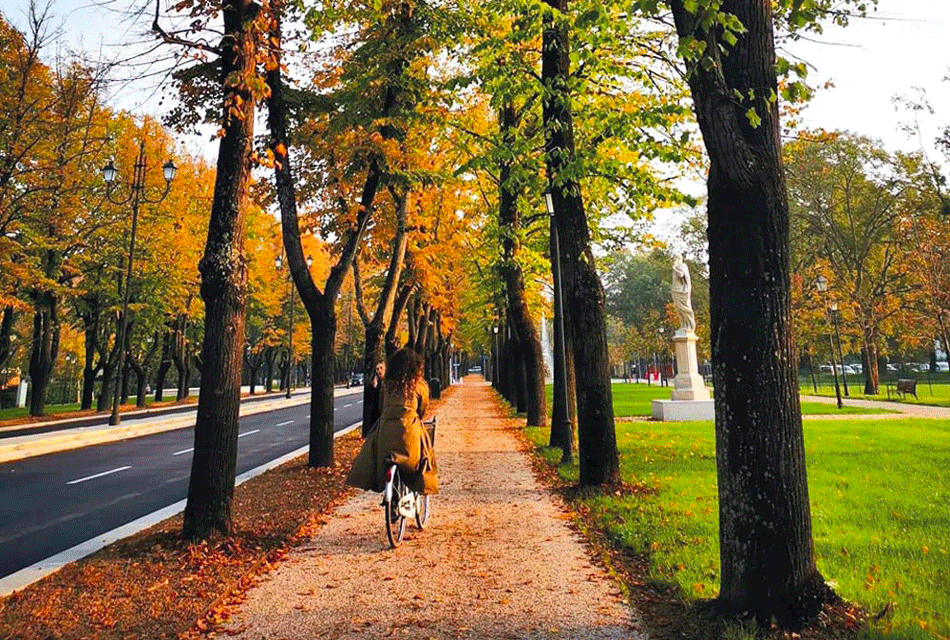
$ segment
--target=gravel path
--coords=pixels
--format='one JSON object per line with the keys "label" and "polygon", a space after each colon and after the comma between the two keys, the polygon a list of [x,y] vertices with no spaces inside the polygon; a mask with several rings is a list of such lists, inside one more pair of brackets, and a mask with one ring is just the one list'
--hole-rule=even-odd
{"label": "gravel path", "polygon": [[348,500],[310,542],[293,551],[271,575],[250,591],[226,633],[242,640],[315,638],[510,639],[557,638],[607,640],[646,640],[633,614],[604,570],[592,563],[586,549],[549,493],[539,487],[512,431],[515,422],[508,418],[488,385],[480,381],[454,386],[438,411],[439,423],[436,444],[442,493],[433,497],[430,524],[422,533],[409,524],[402,546],[390,551],[385,537],[378,493],[361,493]]}
{"label": "gravel path", "polygon": [[[843,403],[847,406],[882,409],[899,412],[888,414],[830,414],[839,419],[870,419],[874,420],[883,419],[925,418],[942,419],[950,419],[950,408],[930,405],[886,401],[870,400],[854,398],[844,398]],[[837,401],[835,397],[809,395],[802,394],[802,400],[827,404],[836,404]],[[804,417],[814,419],[827,419],[829,415],[813,415]]]}

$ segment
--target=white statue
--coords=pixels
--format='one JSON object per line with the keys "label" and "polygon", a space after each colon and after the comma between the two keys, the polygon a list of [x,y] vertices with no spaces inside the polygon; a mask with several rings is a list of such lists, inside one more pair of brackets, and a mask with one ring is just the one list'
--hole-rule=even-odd
{"label": "white statue", "polygon": [[674,306],[680,320],[679,332],[694,333],[696,326],[695,316],[691,304],[691,280],[688,267],[684,262],[681,255],[677,255],[674,260],[671,290]]}

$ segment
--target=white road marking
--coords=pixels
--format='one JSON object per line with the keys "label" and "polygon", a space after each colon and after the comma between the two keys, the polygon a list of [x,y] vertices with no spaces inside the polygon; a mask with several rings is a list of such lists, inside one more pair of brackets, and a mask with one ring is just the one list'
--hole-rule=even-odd
{"label": "white road marking", "polygon": [[65,484],[70,485],[76,484],[101,477],[123,471],[132,467],[128,465],[119,468],[104,472],[81,478],[70,481]]}
{"label": "white road marking", "polygon": [[279,426],[284,426],[290,424],[291,424],[295,421],[292,420],[288,420],[290,421],[286,421],[279,423],[278,423],[274,426],[281,427]]}
{"label": "white road marking", "polygon": [[344,408],[352,407],[354,405],[351,403],[349,404],[347,404],[343,405],[343,409]]}
{"label": "white road marking", "polygon": [[[260,429],[256,429],[254,430],[239,434],[238,437],[239,438],[256,433],[260,431]],[[276,426],[280,426],[284,424],[288,424],[294,421],[289,421],[291,422],[277,424],[279,425]]]}
{"label": "white road marking", "polygon": [[187,449],[172,453],[173,456],[177,456],[190,452],[194,450],[193,446],[192,448]]}
{"label": "white road marking", "polygon": [[356,403],[358,404],[362,404],[363,402],[363,400],[360,400]]}

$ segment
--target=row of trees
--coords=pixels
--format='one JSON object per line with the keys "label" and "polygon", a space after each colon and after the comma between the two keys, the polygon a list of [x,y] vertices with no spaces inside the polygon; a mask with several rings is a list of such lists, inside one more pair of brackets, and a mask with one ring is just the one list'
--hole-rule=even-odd
{"label": "row of trees", "polygon": [[[471,284],[505,279],[488,300],[505,308],[522,348],[526,385],[536,388],[531,372],[535,337],[518,326],[527,296],[523,293],[534,199],[523,196],[550,188],[563,272],[564,309],[573,361],[581,483],[597,485],[615,480],[618,467],[609,384],[604,297],[591,248],[600,206],[605,215],[629,203],[634,214],[677,198],[661,178],[663,163],[683,159],[686,137],[670,136],[685,113],[682,90],[687,85],[709,159],[710,332],[716,391],[723,609],[751,612],[760,622],[793,625],[813,615],[832,595],[814,564],[792,338],[788,200],[779,141],[777,68],[773,32],[775,21],[793,32],[811,25],[831,7],[821,0],[689,2],[575,3],[565,1],[439,5],[407,0],[325,2],[304,15],[304,23],[327,56],[308,75],[318,81],[285,86],[281,26],[288,8],[276,3],[252,4],[238,0],[223,7],[224,42],[218,47],[160,30],[165,40],[220,57],[212,85],[222,129],[211,229],[201,267],[206,314],[204,354],[216,375],[204,377],[185,527],[188,538],[229,531],[237,425],[236,354],[244,332],[245,278],[242,266],[245,198],[253,156],[252,128],[255,105],[267,104],[270,153],[288,263],[310,320],[314,374],[310,463],[332,464],[331,345],[336,332],[335,299],[384,210],[396,221],[386,282],[401,281],[400,239],[410,198],[429,185],[458,185],[463,193],[454,212],[460,227],[491,238],[492,224],[479,225],[488,211],[497,210],[499,244],[475,260]],[[337,243],[329,276],[320,287],[304,266],[300,230],[318,229]],[[218,6],[196,0],[177,5],[190,13],[191,31],[202,31]],[[452,162],[447,176],[432,175],[413,155],[414,150]],[[460,131],[479,152],[458,158],[440,144],[458,140]],[[656,61],[685,61],[685,75],[654,73]],[[443,307],[425,287],[426,300],[444,322],[462,308]],[[373,320],[390,318],[387,285]],[[528,401],[529,412],[543,420],[543,402]],[[467,248],[477,244],[465,234],[451,244]],[[447,291],[478,289],[458,280]]]}
{"label": "row of trees", "polygon": [[[151,29],[168,44],[188,49],[198,63],[175,73],[183,103],[172,115],[174,126],[189,127],[206,115],[219,129],[220,143],[204,253],[198,264],[204,313],[202,381],[184,534],[192,540],[230,531],[242,357],[248,333],[254,169],[272,171],[273,184],[260,185],[258,201],[279,210],[286,262],[308,319],[312,373],[310,465],[333,464],[332,392],[339,294],[350,278],[365,329],[366,369],[397,343],[407,307],[409,341],[430,355],[430,372],[439,372],[451,348],[485,348],[502,309],[520,359],[528,420],[546,421],[534,322],[549,271],[544,255],[560,257],[567,350],[573,382],[581,484],[608,485],[619,477],[609,378],[604,289],[596,271],[592,243],[618,239],[605,220],[618,212],[640,217],[656,207],[686,201],[670,185],[680,165],[697,157],[689,135],[690,98],[708,156],[709,321],[717,420],[723,608],[790,625],[814,615],[831,594],[814,565],[791,322],[789,210],[778,130],[778,96],[797,93],[797,83],[778,84],[776,72],[793,68],[774,59],[774,24],[792,33],[811,26],[832,7],[830,0],[615,2],[463,2],[446,5],[415,0],[336,0],[308,8],[303,14],[280,2],[186,0],[175,5],[183,25],[156,13]],[[300,25],[317,55],[286,61],[285,24]],[[323,271],[308,267],[306,242],[315,235],[327,250]],[[266,146],[255,146],[255,112],[260,105],[267,109]],[[553,211],[550,235],[540,194],[549,189]]]}

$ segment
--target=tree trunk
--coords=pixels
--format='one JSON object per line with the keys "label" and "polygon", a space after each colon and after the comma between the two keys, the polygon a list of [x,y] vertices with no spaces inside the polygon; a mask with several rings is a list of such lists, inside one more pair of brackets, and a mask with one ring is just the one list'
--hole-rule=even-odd
{"label": "tree trunk", "polygon": [[3,307],[2,318],[0,321],[0,370],[7,368],[8,361],[12,359],[13,352],[12,343],[12,334],[15,316],[15,309],[11,306]]}
{"label": "tree trunk", "polygon": [[[301,243],[287,121],[287,106],[284,100],[280,59],[280,4],[274,8],[276,17],[270,36],[273,46],[273,64],[265,79],[271,92],[268,101],[268,122],[270,129],[270,147],[277,161],[274,172],[281,217],[282,238],[292,278],[310,318],[312,331],[311,354],[312,379],[309,466],[332,467],[334,460],[333,433],[333,410],[335,359],[336,316],[334,306],[346,272],[350,269],[371,218],[376,194],[383,176],[378,162],[373,158],[369,164],[353,229],[346,235],[339,259],[331,270],[323,294],[316,288],[306,264]],[[389,115],[397,103],[397,89],[391,85],[387,90],[381,113]],[[383,138],[393,137],[389,125],[384,125],[382,133]],[[393,65],[401,73],[406,63],[396,60]]]}
{"label": "tree trunk", "polygon": [[312,334],[311,351],[312,365],[311,408],[308,465],[312,467],[332,467],[334,463],[334,392],[335,353],[333,348],[336,334],[336,316],[332,305],[323,305],[322,314],[311,320],[311,330]]}
{"label": "tree trunk", "polygon": [[863,333],[864,341],[864,351],[866,355],[862,359],[866,361],[863,363],[865,383],[864,388],[864,394],[869,395],[877,395],[879,392],[879,371],[877,366],[870,365],[870,363],[876,363],[878,358],[877,332],[873,329],[866,329]]}
{"label": "tree trunk", "polygon": [[101,361],[98,367],[95,363],[95,357],[98,351],[99,313],[93,311],[90,315],[82,315],[84,326],[84,362],[81,398],[81,410],[87,410],[92,408],[96,375],[101,368]]}
{"label": "tree trunk", "polygon": [[400,348],[398,333],[402,316],[406,309],[411,294],[414,288],[412,285],[403,285],[393,305],[392,316],[387,330],[385,342],[386,357],[387,359]]}
{"label": "tree trunk", "polygon": [[44,415],[48,387],[59,349],[60,329],[56,297],[49,293],[41,293],[34,312],[31,355],[29,366],[29,372],[32,389],[30,399],[30,416],[36,417]]}
{"label": "tree trunk", "polygon": [[265,349],[264,356],[264,371],[265,379],[264,384],[266,393],[271,393],[273,389],[274,365],[277,354],[276,347],[270,346]]}
{"label": "tree trunk", "polygon": [[155,402],[162,402],[167,372],[168,372],[172,365],[171,356],[171,333],[167,330],[163,333],[162,344],[162,349],[159,366],[156,377]]}
{"label": "tree trunk", "polygon": [[365,328],[365,338],[363,364],[364,375],[362,432],[365,437],[372,425],[374,416],[377,408],[375,398],[380,391],[371,388],[370,383],[375,373],[376,364],[384,361],[384,336],[388,335],[388,323],[396,302],[398,284],[401,277],[408,245],[407,212],[408,194],[391,190],[395,203],[395,215],[396,227],[388,269],[373,318],[367,318],[364,305],[357,261],[353,262],[354,285],[359,313]]}
{"label": "tree trunk", "polygon": [[[576,158],[569,90],[570,74],[569,44],[566,27],[549,25],[544,29],[542,49],[542,81],[549,89],[543,104],[546,162],[564,263],[562,269],[564,304],[569,321],[574,356],[579,444],[579,478],[581,486],[600,485],[619,479],[619,457],[617,452],[605,318],[605,293],[596,269],[580,185],[571,175]],[[567,0],[546,0],[548,5],[562,12],[567,13]]]}
{"label": "tree trunk", "polygon": [[[725,56],[719,56],[718,31],[706,32],[697,17],[686,10],[682,0],[670,0],[680,38],[695,37],[705,43],[714,60],[710,68],[690,62],[689,81],[695,110],[710,160],[708,183],[708,220],[712,356],[715,393],[721,577],[719,605],[724,611],[749,613],[764,625],[775,619],[783,627],[796,626],[816,613],[830,593],[814,563],[801,417],[790,312],[788,204],[781,153],[777,104],[768,98],[777,94],[770,0],[724,0],[720,11],[736,15],[747,30]],[[746,113],[754,107],[761,122],[753,127]],[[756,99],[745,102],[751,92]]]}
{"label": "tree trunk", "polygon": [[[526,414],[526,426],[544,426],[546,418],[543,359],[539,333],[530,315],[527,303],[523,271],[519,261],[521,248],[518,236],[522,225],[518,205],[518,194],[511,182],[511,159],[501,160],[499,179],[500,186],[499,209],[499,222],[502,232],[503,258],[500,269],[501,275],[505,282],[509,317],[520,347],[521,367],[524,385],[519,396],[519,412],[522,404]],[[502,107],[499,120],[502,136],[506,143],[513,144],[518,117],[514,106],[509,103]]]}
{"label": "tree trunk", "polygon": [[254,98],[250,93],[244,80],[253,77],[257,54],[255,39],[244,27],[251,22],[250,12],[259,8],[248,0],[235,0],[222,7],[226,45],[223,49],[219,80],[226,107],[223,114],[223,135],[220,141],[213,201],[204,256],[200,262],[201,294],[205,304],[204,340],[201,352],[204,364],[195,429],[195,443],[183,529],[183,536],[189,540],[207,539],[216,533],[229,536],[233,527],[231,513],[235,476],[239,419],[242,350],[244,343],[247,270],[244,255],[245,219],[250,173],[250,155],[253,149]]}

